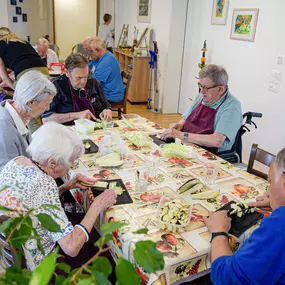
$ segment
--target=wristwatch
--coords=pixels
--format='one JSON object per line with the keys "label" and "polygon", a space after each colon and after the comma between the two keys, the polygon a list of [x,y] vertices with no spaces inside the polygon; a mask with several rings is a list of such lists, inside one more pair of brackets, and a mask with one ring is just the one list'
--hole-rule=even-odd
{"label": "wristwatch", "polygon": [[222,235],[227,237],[228,239],[229,237],[228,233],[224,232],[215,232],[213,233],[212,234],[211,241],[210,241],[212,244],[212,241],[215,237],[220,236]]}
{"label": "wristwatch", "polygon": [[189,134],[190,133],[184,132],[184,142],[188,142],[187,141]]}

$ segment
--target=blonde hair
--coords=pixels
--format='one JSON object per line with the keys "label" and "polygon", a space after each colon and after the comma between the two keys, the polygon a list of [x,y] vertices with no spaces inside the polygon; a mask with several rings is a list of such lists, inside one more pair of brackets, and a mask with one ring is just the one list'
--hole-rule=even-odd
{"label": "blonde hair", "polygon": [[12,33],[10,29],[6,27],[0,27],[0,40],[6,41],[8,43],[9,41],[16,42],[26,43],[26,42],[20,39],[16,34]]}
{"label": "blonde hair", "polygon": [[38,39],[37,44],[38,45],[42,45],[48,48],[49,48],[49,41],[46,39],[42,37]]}
{"label": "blonde hair", "polygon": [[86,44],[87,46],[93,50],[97,49],[102,50],[106,49],[106,42],[103,38],[97,37],[91,37],[93,38],[89,38]]}

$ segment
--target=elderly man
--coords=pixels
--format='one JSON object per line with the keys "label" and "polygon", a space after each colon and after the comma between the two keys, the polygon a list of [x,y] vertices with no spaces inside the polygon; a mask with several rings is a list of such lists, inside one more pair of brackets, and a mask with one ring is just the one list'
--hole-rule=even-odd
{"label": "elderly man", "polygon": [[238,131],[242,123],[242,118],[241,103],[228,91],[228,75],[225,69],[217,65],[209,64],[204,67],[199,73],[199,80],[198,85],[200,90],[200,94],[196,98],[193,104],[190,108],[187,114],[184,114],[178,123],[170,125],[169,129],[165,130],[161,135],[161,139],[174,138],[178,138],[186,142],[197,144],[213,152],[230,150],[234,142]]}
{"label": "elderly man", "polygon": [[47,110],[52,100],[56,93],[56,90],[54,86],[45,75],[38,71],[32,70],[24,74],[19,80],[16,86],[14,97],[14,100],[7,100],[2,102],[0,108],[0,169],[12,158],[22,155],[27,156],[26,150],[30,141],[30,133],[27,127],[30,120],[37,117]]}
{"label": "elderly man", "polygon": [[104,90],[104,93],[108,101],[111,103],[119,102],[123,101],[125,88],[121,76],[120,71],[120,67],[116,59],[113,54],[106,50],[106,41],[99,37],[93,37],[95,38],[90,38],[84,41],[84,45],[92,60],[89,66],[93,74],[94,78],[100,81]]}
{"label": "elderly man", "polygon": [[214,284],[220,285],[241,284],[247,285],[256,284],[262,285],[279,284],[285,284],[285,263],[284,259],[285,253],[285,248],[284,244],[285,236],[285,177],[285,148],[280,151],[270,167],[269,175],[270,189],[270,205],[273,211],[270,217],[264,219],[261,223],[260,227],[254,231],[251,237],[233,254],[230,249],[227,234],[230,227],[230,222],[225,211],[211,213],[209,218],[204,219],[205,223],[212,235],[212,246],[211,253],[212,265],[211,278]]}
{"label": "elderly man", "polygon": [[93,78],[89,78],[88,60],[84,55],[77,53],[78,54],[73,54],[68,57],[65,62],[66,74],[56,78],[53,82],[57,90],[57,94],[54,98],[50,106],[49,110],[42,114],[43,122],[54,121],[68,125],[73,124],[74,120],[82,118],[92,119],[94,120],[98,117],[108,120],[112,120],[112,114],[111,107],[104,95],[103,89],[98,81]]}
{"label": "elderly man", "polygon": [[49,42],[47,39],[43,38],[39,38],[37,42],[35,47],[34,47],[38,54],[47,66],[48,66],[52,63],[57,62],[58,64],[59,60],[57,55],[53,50],[49,49]]}

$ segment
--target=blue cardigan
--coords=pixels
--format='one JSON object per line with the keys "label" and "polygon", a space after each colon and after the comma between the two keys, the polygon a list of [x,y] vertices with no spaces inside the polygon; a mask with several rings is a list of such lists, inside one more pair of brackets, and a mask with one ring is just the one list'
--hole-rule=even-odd
{"label": "blue cardigan", "polygon": [[264,218],[259,228],[254,231],[252,235],[241,247],[238,251],[231,256],[223,256],[216,259],[212,265],[211,277],[212,281],[215,285],[260,285],[285,284],[285,205],[276,209],[269,218]]}

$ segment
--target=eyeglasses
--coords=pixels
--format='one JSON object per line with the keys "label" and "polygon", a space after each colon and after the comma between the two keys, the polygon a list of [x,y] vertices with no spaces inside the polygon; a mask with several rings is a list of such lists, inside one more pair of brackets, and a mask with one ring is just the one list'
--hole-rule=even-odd
{"label": "eyeglasses", "polygon": [[198,82],[197,84],[200,89],[202,89],[207,92],[211,89],[213,89],[213,88],[221,86],[222,85],[215,85],[211,87],[203,86],[199,83],[201,82]]}

